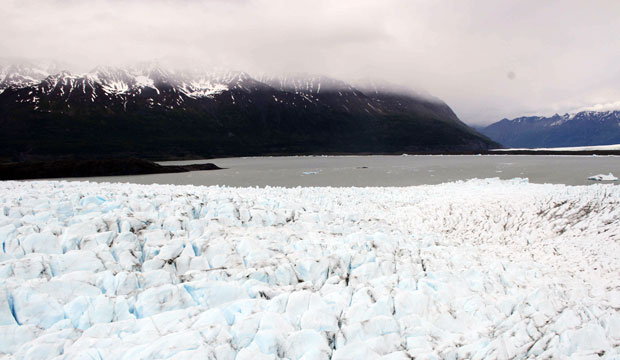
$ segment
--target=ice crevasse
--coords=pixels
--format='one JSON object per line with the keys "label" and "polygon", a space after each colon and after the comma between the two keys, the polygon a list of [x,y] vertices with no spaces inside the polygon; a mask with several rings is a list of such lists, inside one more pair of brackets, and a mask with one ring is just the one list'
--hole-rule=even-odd
{"label": "ice crevasse", "polygon": [[403,359],[620,358],[620,187],[612,185],[572,186],[531,184],[524,180],[485,179],[437,185],[399,188],[241,188],[42,181],[0,183],[0,356],[10,359]]}

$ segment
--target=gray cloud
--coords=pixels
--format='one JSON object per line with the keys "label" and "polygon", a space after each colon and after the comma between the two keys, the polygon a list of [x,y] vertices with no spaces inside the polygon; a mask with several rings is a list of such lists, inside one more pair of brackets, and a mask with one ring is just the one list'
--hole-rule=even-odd
{"label": "gray cloud", "polygon": [[374,77],[430,92],[448,102],[465,122],[480,124],[527,114],[548,114],[617,103],[620,98],[620,36],[620,2],[615,0],[586,2],[582,1],[411,0],[312,0],[182,1],[160,0],[101,0],[87,1],[65,0],[3,0],[3,20],[0,24],[0,52],[3,56],[49,58],[76,64],[83,69],[100,64],[116,65],[153,59],[181,65],[222,66],[250,72],[301,72],[318,73],[353,81],[360,78]]}

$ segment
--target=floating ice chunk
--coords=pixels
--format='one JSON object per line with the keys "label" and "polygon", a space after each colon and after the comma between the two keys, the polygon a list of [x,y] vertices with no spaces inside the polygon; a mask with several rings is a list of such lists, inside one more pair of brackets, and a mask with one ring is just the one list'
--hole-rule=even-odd
{"label": "floating ice chunk", "polygon": [[619,179],[616,177],[611,173],[607,174],[600,174],[588,177],[588,180],[599,181],[616,181]]}

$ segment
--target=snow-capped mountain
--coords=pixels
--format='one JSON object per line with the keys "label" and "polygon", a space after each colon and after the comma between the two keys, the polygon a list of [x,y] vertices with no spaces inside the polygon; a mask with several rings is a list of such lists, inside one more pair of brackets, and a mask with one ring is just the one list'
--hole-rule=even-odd
{"label": "snow-capped mountain", "polygon": [[8,87],[22,87],[36,84],[44,79],[51,74],[61,72],[61,64],[50,61],[31,61],[27,62],[23,61],[18,62],[5,60],[0,59],[0,94]]}
{"label": "snow-capped mountain", "polygon": [[170,108],[181,105],[186,99],[211,98],[220,93],[233,89],[251,90],[257,86],[247,74],[239,72],[206,73],[193,71],[172,72],[153,64],[143,64],[143,65],[127,68],[99,66],[84,74],[75,74],[68,71],[61,71],[57,73],[48,73],[44,70],[27,66],[7,67],[0,82],[0,92],[11,92],[16,98],[16,102],[32,103],[35,110],[41,109],[41,102],[47,104],[56,102],[65,103],[69,109],[72,102],[85,103],[98,103],[108,107],[123,102],[125,111],[128,102],[135,103],[137,98],[144,98],[150,107],[159,106]]}
{"label": "snow-capped mountain", "polygon": [[323,89],[323,92],[346,91],[355,91],[356,89],[346,82],[324,76],[317,76],[309,74],[300,73],[298,74],[292,74],[281,76],[274,76],[262,75],[257,77],[258,80],[267,84],[281,91],[291,91],[298,93],[318,95]]}
{"label": "snow-capped mountain", "polygon": [[585,111],[576,113],[560,115],[556,114],[550,117],[537,116],[521,117],[510,120],[504,119],[479,130],[485,135],[507,147],[520,148],[526,148],[583,146],[606,145],[620,143],[620,110],[599,112],[595,111]]}
{"label": "snow-capped mountain", "polygon": [[[200,69],[171,70],[154,63],[144,63],[128,67],[99,66],[85,73],[75,73],[64,70],[55,72],[32,66],[2,67],[0,82],[0,121],[5,128],[3,155],[62,153],[69,155],[82,152],[131,154],[161,157],[173,156],[170,149],[180,156],[191,154],[202,156],[279,153],[338,152],[403,152],[449,150],[483,150],[494,144],[461,122],[446,104],[438,100],[429,100],[406,93],[361,90],[345,82],[324,76],[300,75],[274,77],[264,76],[254,77],[245,72],[224,70],[208,71]],[[133,136],[138,133],[143,135],[139,140]]]}

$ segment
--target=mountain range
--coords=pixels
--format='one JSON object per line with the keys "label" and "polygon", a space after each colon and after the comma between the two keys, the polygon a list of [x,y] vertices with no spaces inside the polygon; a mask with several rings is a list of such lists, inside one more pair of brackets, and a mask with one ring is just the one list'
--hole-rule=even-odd
{"label": "mountain range", "polygon": [[584,111],[576,113],[560,115],[556,114],[549,117],[537,116],[521,117],[510,120],[504,119],[483,128],[477,129],[483,134],[507,147],[514,148],[539,148],[589,146],[602,145],[620,144],[620,111]]}
{"label": "mountain range", "polygon": [[300,75],[282,76],[252,76],[245,72],[229,71],[171,70],[150,62],[128,67],[100,66],[88,72],[79,74],[59,70],[56,64],[21,63],[17,64],[0,64],[0,158],[17,160],[36,158],[124,156],[128,155],[162,159],[171,158],[287,154],[338,153],[387,153],[449,151],[480,151],[498,145],[460,121],[448,105],[438,99],[421,96],[413,92],[373,83],[354,86],[342,81],[323,76]]}

